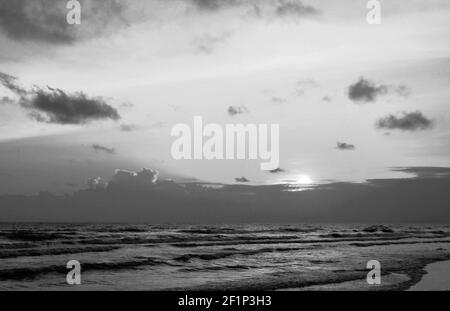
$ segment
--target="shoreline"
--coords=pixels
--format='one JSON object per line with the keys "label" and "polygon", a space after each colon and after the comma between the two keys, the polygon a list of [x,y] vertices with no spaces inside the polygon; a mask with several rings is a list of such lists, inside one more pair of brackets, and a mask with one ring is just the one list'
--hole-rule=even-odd
{"label": "shoreline", "polygon": [[442,261],[438,261],[431,263],[427,265],[423,268],[423,273],[419,281],[407,289],[409,291],[450,291],[450,280],[448,276],[450,275],[450,260],[446,260]]}
{"label": "shoreline", "polygon": [[[386,273],[382,273],[382,285],[368,285],[365,278],[358,278],[335,283],[320,284],[309,286],[296,287],[275,289],[275,291],[373,291],[417,291],[450,290],[450,280],[448,276],[450,272],[450,258],[437,258],[431,261],[424,262],[424,264],[417,268],[400,271],[393,271]],[[386,285],[385,279],[388,280]]]}

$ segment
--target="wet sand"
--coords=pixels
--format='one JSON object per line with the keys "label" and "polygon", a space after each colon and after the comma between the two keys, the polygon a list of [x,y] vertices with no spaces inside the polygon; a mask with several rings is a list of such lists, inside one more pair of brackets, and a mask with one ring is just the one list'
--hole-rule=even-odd
{"label": "wet sand", "polygon": [[410,291],[450,291],[450,261],[442,261],[429,264],[425,268],[426,273],[418,283],[409,288]]}

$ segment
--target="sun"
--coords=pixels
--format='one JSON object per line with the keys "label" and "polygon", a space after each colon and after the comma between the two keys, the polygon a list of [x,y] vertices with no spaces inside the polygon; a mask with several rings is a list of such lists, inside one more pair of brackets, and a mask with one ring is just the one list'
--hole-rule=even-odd
{"label": "sun", "polygon": [[296,182],[297,184],[301,184],[306,185],[312,184],[312,179],[307,175],[301,175],[297,178]]}

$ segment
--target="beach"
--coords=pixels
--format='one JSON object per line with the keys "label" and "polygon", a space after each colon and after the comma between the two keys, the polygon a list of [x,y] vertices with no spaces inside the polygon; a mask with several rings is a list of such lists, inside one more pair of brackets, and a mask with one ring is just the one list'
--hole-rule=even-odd
{"label": "beach", "polygon": [[[429,274],[434,281],[439,277],[445,279],[443,263],[450,261],[450,225],[411,225],[375,226],[364,224],[297,224],[171,225],[131,224],[0,224],[0,289],[6,290],[253,290],[403,290],[430,287]],[[81,263],[81,285],[70,285],[66,283],[67,263],[75,259]],[[381,267],[381,285],[368,285],[366,279],[369,270],[366,266],[369,260],[379,260]],[[442,262],[436,269],[433,265],[428,266],[426,274],[423,268],[436,262]]]}
{"label": "beach", "polygon": [[409,290],[414,291],[450,291],[450,261],[442,261],[429,264],[425,268],[426,273],[418,283],[412,286]]}

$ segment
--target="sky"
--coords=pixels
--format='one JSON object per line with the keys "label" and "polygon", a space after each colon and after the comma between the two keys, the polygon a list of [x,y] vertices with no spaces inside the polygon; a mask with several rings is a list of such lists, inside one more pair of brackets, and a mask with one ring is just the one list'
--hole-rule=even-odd
{"label": "sky", "polygon": [[[0,1],[0,194],[31,194],[42,190],[67,193],[86,188],[96,176],[108,181],[116,175],[118,170],[137,172],[143,167],[158,170],[160,177],[183,181],[192,180],[212,183],[265,185],[282,183],[321,184],[332,182],[363,182],[367,180],[415,176],[407,170],[392,170],[393,167],[450,167],[450,40],[450,3],[445,0],[415,1],[381,1],[381,25],[369,25],[366,20],[366,0],[313,1],[262,0],[81,1],[81,25],[67,25],[65,1]],[[178,123],[193,124],[193,116],[202,116],[205,123],[280,124],[280,169],[270,172],[259,170],[259,160],[174,160],[171,155],[171,128]]]}

